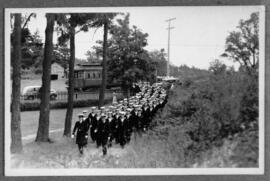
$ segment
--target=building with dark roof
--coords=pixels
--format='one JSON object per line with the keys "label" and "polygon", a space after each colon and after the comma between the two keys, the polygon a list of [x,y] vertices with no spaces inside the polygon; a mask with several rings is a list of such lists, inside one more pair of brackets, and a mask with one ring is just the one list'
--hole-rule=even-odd
{"label": "building with dark roof", "polygon": [[74,68],[74,83],[75,89],[83,90],[92,87],[98,87],[101,85],[102,77],[102,66],[100,62],[94,62],[88,63],[88,62],[86,63],[81,63],[77,64]]}

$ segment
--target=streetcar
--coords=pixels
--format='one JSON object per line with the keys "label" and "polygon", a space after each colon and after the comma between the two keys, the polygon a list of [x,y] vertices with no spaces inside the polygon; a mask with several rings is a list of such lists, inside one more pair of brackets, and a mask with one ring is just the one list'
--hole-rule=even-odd
{"label": "streetcar", "polygon": [[[102,70],[103,70],[102,66],[100,62],[93,62],[89,63],[77,64],[74,68],[74,90],[79,91],[95,90],[99,88],[101,88],[100,87],[102,80]],[[107,86],[107,88],[114,89],[120,89],[120,83],[108,83]]]}

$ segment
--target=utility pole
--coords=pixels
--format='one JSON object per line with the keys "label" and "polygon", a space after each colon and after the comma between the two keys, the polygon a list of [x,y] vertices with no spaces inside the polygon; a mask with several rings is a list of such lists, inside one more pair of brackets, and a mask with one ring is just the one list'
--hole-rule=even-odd
{"label": "utility pole", "polygon": [[164,21],[167,22],[168,22],[168,29],[167,27],[168,33],[168,54],[167,69],[167,77],[171,76],[170,75],[170,30],[175,28],[173,27],[171,27],[171,21],[175,20],[177,18],[171,18]]}

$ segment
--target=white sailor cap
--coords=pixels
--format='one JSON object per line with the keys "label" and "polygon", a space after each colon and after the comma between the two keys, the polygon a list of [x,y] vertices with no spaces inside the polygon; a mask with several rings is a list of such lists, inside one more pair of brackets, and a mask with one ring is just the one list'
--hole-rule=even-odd
{"label": "white sailor cap", "polygon": [[125,111],[121,111],[119,112],[121,115],[125,115],[127,113]]}
{"label": "white sailor cap", "polygon": [[78,117],[84,117],[84,115],[82,114],[78,114]]}

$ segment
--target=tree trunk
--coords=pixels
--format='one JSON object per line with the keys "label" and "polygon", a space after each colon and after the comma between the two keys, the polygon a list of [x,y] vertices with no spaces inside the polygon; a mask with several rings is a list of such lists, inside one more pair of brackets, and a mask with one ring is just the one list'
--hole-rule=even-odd
{"label": "tree trunk", "polygon": [[71,127],[73,111],[73,106],[74,88],[74,72],[75,54],[75,27],[72,26],[70,32],[70,55],[69,68],[69,72],[68,93],[68,104],[65,121],[64,134],[62,135],[66,136],[70,136],[71,134]]}
{"label": "tree trunk", "polygon": [[104,104],[105,91],[106,87],[107,77],[107,69],[106,71],[107,67],[107,42],[108,26],[108,21],[105,21],[104,25],[104,29],[103,46],[103,59],[102,66],[103,64],[102,77],[102,82],[99,95],[99,107],[103,106]]}
{"label": "tree trunk", "polygon": [[20,89],[21,85],[20,81],[21,77],[21,14],[15,14],[14,31],[14,43],[13,45],[14,49],[12,64],[13,69],[12,78],[12,93],[11,114],[11,153],[18,153],[22,152],[21,128],[20,109]]}
{"label": "tree trunk", "polygon": [[252,52],[253,61],[252,68],[256,68],[256,59],[255,52],[256,51]]}
{"label": "tree trunk", "polygon": [[40,113],[39,122],[36,140],[38,142],[50,142],[49,135],[49,123],[50,103],[50,91],[51,71],[51,64],[53,49],[53,35],[54,25],[55,15],[51,14],[47,14],[46,16],[47,20],[47,26],[45,32],[45,43],[44,56],[43,65],[42,70],[43,68],[42,81],[41,96]]}

